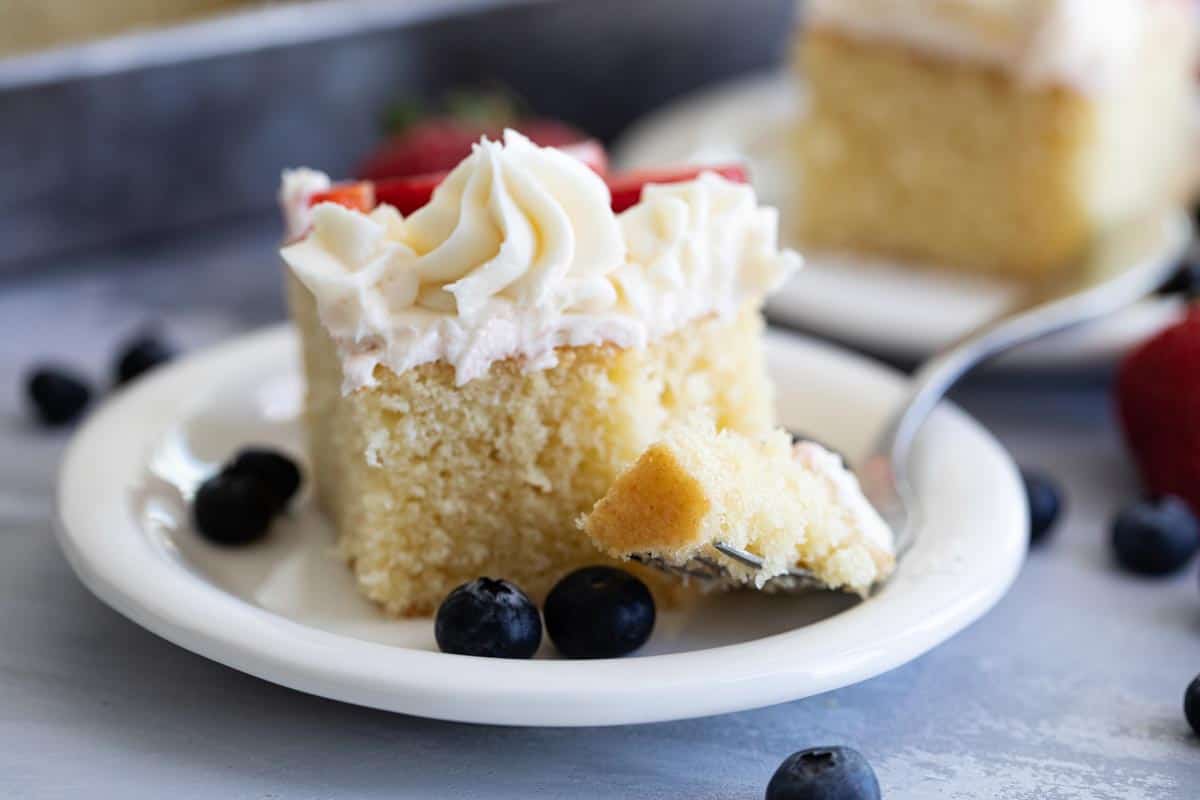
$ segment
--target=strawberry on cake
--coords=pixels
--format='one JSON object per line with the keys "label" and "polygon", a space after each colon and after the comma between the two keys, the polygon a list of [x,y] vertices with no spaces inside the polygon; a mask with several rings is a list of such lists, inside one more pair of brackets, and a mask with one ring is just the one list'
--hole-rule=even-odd
{"label": "strawberry on cake", "polygon": [[[799,267],[800,258],[776,245],[777,212],[760,206],[738,170],[663,174],[665,182],[637,187],[635,204],[616,214],[609,186],[595,170],[568,153],[538,146],[509,131],[501,141],[482,141],[446,176],[336,185],[310,169],[287,172],[281,193],[293,242],[281,252],[291,271],[290,304],[300,333],[307,384],[306,424],[318,498],[337,526],[341,551],[352,565],[362,591],[392,615],[427,615],[456,586],[483,574],[507,578],[538,598],[571,569],[604,559],[575,522],[607,492],[618,474],[677,421],[695,416],[751,437],[773,427],[772,393],[764,365],[759,308],[765,295]],[[629,197],[629,176],[617,194]]]}

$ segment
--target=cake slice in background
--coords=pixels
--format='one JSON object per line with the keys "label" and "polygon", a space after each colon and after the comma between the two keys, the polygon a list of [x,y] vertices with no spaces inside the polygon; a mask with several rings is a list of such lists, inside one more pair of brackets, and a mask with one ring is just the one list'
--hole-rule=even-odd
{"label": "cake slice in background", "polygon": [[1190,166],[1196,33],[1195,6],[1182,0],[810,0],[801,37],[799,62],[811,95],[799,139],[802,182],[796,234],[805,246],[870,253],[973,271],[1034,278],[1079,259],[1098,229],[1175,201]]}
{"label": "cake slice in background", "polygon": [[[647,555],[681,567],[698,556],[723,566],[736,582],[758,586],[796,566],[810,570],[827,585],[865,595],[872,585],[889,575],[895,564],[891,532],[861,493],[856,478],[843,466],[840,457],[809,441],[794,445],[784,430],[750,437],[731,430],[719,431],[701,419],[672,428],[623,473],[583,521],[583,528],[602,550],[619,559]],[[759,555],[764,561],[763,570],[753,570],[714,549],[716,541]]]}
{"label": "cake slice in background", "polygon": [[757,205],[752,188],[709,173],[679,183],[645,187],[640,202],[618,216],[603,178],[572,157],[509,132],[503,143],[484,141],[439,185],[428,204],[404,218],[391,206],[356,211],[325,202],[308,211],[309,198],[329,188],[328,178],[308,170],[288,173],[281,194],[296,241],[282,251],[291,269],[290,304],[301,338],[307,385],[306,423],[318,497],[337,527],[340,546],[365,594],[393,615],[429,614],[456,585],[483,575],[506,578],[539,598],[566,572],[604,558],[576,524],[628,464],[678,420],[698,415],[718,426],[757,435],[773,426],[772,393],[763,358],[759,309],[764,296],[798,267],[799,258],[776,247],[777,214]]}

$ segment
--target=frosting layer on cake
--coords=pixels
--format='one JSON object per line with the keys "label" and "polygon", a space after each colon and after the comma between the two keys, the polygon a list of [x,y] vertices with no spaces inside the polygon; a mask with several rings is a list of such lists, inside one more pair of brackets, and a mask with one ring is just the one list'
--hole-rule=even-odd
{"label": "frosting layer on cake", "polygon": [[555,348],[610,343],[624,348],[641,346],[706,314],[729,315],[749,299],[764,296],[801,265],[798,254],[777,248],[777,211],[758,206],[753,189],[708,173],[685,183],[646,187],[639,205],[614,215],[606,183],[584,164],[556,150],[537,146],[510,130],[501,142],[481,141],[435,191],[429,204],[405,218],[386,204],[367,214],[325,202],[308,211],[308,198],[328,185],[326,176],[305,169],[285,173],[281,195],[291,236],[308,228],[306,236],[282,249],[283,258],[315,297],[321,321],[339,347],[347,392],[375,384],[374,369],[381,364],[398,373],[427,362],[442,361],[453,365],[459,385],[485,374],[493,362],[517,356],[532,370],[557,364]]}
{"label": "frosting layer on cake", "polygon": [[1190,0],[808,0],[807,20],[811,25],[852,35],[900,42],[941,56],[989,63],[1003,68],[1032,84],[1061,84],[1086,92],[1103,90],[1118,83],[1123,73],[1135,66],[1143,40],[1166,33],[1172,28],[1194,26],[1194,8]]}

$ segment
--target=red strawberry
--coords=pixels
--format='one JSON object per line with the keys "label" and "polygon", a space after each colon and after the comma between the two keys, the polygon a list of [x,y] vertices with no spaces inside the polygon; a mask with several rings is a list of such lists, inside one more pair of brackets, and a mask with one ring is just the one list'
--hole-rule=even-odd
{"label": "red strawberry", "polygon": [[648,184],[667,184],[692,180],[705,171],[714,172],[729,180],[742,183],[748,182],[748,175],[744,166],[739,164],[728,164],[711,166],[692,166],[672,168],[636,170],[618,174],[609,178],[608,183],[611,194],[611,204],[614,211],[619,213],[640,202],[643,188]]}
{"label": "red strawberry", "polygon": [[1187,501],[1195,512],[1200,513],[1200,306],[1193,306],[1185,318],[1156,335],[1125,358],[1117,375],[1116,402],[1126,441],[1133,453],[1146,487],[1155,494],[1173,494]]}
{"label": "red strawberry", "polygon": [[[322,202],[333,202],[364,212],[372,210],[376,205],[385,203],[394,206],[406,217],[426,204],[434,191],[449,173],[443,170],[405,177],[396,177],[373,181],[367,180],[337,184],[329,190],[315,194],[310,201],[310,206]],[[620,212],[636,204],[640,199],[643,188],[649,184],[663,184],[681,182],[696,178],[701,172],[710,171],[736,182],[748,182],[746,169],[740,165],[730,165],[644,170],[626,172],[608,179],[613,211]],[[562,148],[564,152],[575,156],[602,175],[606,168],[606,155],[603,146],[591,139],[581,143]]]}
{"label": "red strawberry", "polygon": [[[385,178],[427,174],[451,169],[470,154],[472,145],[485,136],[494,140],[502,138],[504,126],[485,125],[478,122],[450,117],[438,117],[416,123],[383,143],[356,170],[357,177],[377,180]],[[560,147],[581,142],[588,138],[582,132],[564,123],[546,119],[532,118],[509,126],[523,133],[535,143],[544,146]]]}
{"label": "red strawberry", "polygon": [[376,205],[376,199],[374,187],[370,182],[339,183],[326,191],[314,194],[309,201],[310,206],[325,202],[330,202],[363,212],[371,211]]}
{"label": "red strawberry", "polygon": [[516,130],[524,135],[537,145],[545,147],[564,147],[588,139],[587,135],[578,129],[566,123],[556,120],[545,118],[532,117],[525,119],[519,119],[516,123],[505,126]]}
{"label": "red strawberry", "polygon": [[[310,206],[322,202],[332,202],[364,212],[374,209],[377,204],[385,203],[394,206],[405,216],[425,205],[431,197],[433,192],[449,173],[446,169],[416,175],[375,180],[366,180],[337,184],[329,190],[315,194],[310,200]],[[594,140],[586,140],[561,148],[563,152],[577,158],[602,176],[607,168],[607,155],[602,145]]]}
{"label": "red strawberry", "polygon": [[447,176],[448,172],[443,171],[401,178],[393,178],[380,181],[375,184],[375,194],[378,203],[393,205],[402,215],[407,216],[427,204],[436,188]]}
{"label": "red strawberry", "polygon": [[373,180],[431,173],[450,169],[470,154],[471,146],[493,131],[488,127],[477,123],[449,118],[434,118],[412,125],[399,135],[384,142],[357,168],[356,174],[359,178]]}

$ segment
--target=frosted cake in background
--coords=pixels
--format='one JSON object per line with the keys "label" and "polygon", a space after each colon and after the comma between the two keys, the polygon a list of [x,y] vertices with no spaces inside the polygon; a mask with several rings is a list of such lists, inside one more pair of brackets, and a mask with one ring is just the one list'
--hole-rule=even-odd
{"label": "frosted cake in background", "polygon": [[803,180],[796,227],[804,246],[870,253],[974,271],[1033,277],[1067,266],[1082,255],[1097,230],[1176,200],[1191,166],[1193,87],[1197,37],[1195,6],[1186,0],[809,0],[798,57],[811,98],[798,143]]}

